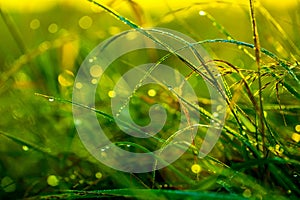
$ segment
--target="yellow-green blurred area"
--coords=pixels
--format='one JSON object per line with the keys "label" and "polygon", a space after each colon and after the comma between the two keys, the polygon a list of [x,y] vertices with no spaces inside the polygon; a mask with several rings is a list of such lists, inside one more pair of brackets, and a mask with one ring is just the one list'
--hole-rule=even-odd
{"label": "yellow-green blurred area", "polygon": [[[255,126],[258,120],[251,97],[258,99],[257,68],[254,49],[242,45],[214,42],[202,44],[204,48],[218,64],[232,94],[232,106],[238,105],[236,112],[241,121],[237,122],[233,115],[229,114],[225,124],[230,128],[222,132],[222,136],[210,155],[212,159],[200,160],[195,157],[194,148],[172,165],[153,174],[131,174],[119,172],[103,165],[91,156],[80,141],[75,128],[72,113],[72,105],[49,98],[44,98],[36,93],[72,100],[72,90],[77,71],[89,52],[105,39],[132,28],[88,0],[0,0],[0,169],[0,198],[24,198],[54,193],[60,190],[78,190],[82,191],[108,189],[159,189],[205,191],[229,194],[237,194],[241,199],[246,198],[263,199],[265,195],[281,195],[282,199],[299,197],[299,162],[300,120],[299,83],[295,77],[300,78],[299,62],[300,58],[300,0],[267,0],[255,1],[255,12],[260,43],[261,47],[276,56],[277,60],[264,53],[261,56],[263,93],[266,124],[265,133],[268,136],[254,135],[261,130]],[[142,27],[161,27],[176,30],[198,41],[213,39],[233,40],[253,44],[253,36],[249,1],[243,0],[99,0],[98,2]],[[148,86],[143,88],[133,99],[136,103],[132,103],[132,115],[142,126],[150,122],[147,116],[148,107],[161,100],[166,104],[166,108],[172,115],[168,117],[172,121],[164,130],[172,134],[177,127],[173,122],[178,114],[176,104],[161,88]],[[102,82],[96,98],[101,99],[96,103],[97,109],[110,113],[110,99],[115,97],[113,89],[114,78],[122,75],[127,68],[121,64],[116,63]],[[209,110],[203,80],[199,80],[195,75],[189,79],[196,91],[205,109]],[[112,138],[126,140],[115,126],[100,116],[99,120]],[[147,54],[138,54],[134,58],[131,54],[132,64],[147,61]],[[204,134],[199,131],[199,137],[193,145],[199,148]],[[149,143],[140,144],[152,150],[158,147]],[[245,88],[240,73],[243,75],[250,88]],[[139,101],[146,102],[146,108],[140,108]],[[265,160],[255,154],[255,151],[263,153]],[[184,72],[187,76],[191,71],[187,68]],[[266,143],[262,144],[262,137],[266,137]],[[286,64],[281,66],[279,59]],[[128,146],[128,151],[135,151]],[[240,70],[237,74],[234,67]],[[140,111],[147,113],[141,116]],[[230,63],[232,68],[223,61]],[[266,145],[264,149],[259,145]]]}

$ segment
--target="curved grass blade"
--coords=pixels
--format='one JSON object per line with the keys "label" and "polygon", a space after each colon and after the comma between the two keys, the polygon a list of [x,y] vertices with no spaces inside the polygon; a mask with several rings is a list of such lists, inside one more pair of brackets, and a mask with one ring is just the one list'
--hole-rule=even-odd
{"label": "curved grass blade", "polygon": [[66,190],[60,191],[55,194],[41,195],[42,196],[28,198],[25,200],[42,199],[81,199],[104,198],[111,198],[115,197],[122,198],[148,199],[170,199],[177,200],[185,199],[196,200],[200,199],[215,200],[219,199],[222,200],[246,200],[246,198],[235,194],[216,193],[210,192],[189,191],[189,190],[184,191],[176,190],[168,190],[146,189],[114,189],[112,190],[96,190],[92,191],[70,190]]}

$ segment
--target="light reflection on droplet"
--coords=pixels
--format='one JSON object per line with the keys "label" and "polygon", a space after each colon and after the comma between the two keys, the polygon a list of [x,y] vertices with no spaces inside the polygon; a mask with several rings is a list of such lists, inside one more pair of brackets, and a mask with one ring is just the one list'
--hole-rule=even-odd
{"label": "light reflection on droplet", "polygon": [[300,134],[297,133],[293,133],[291,138],[293,138],[291,139],[298,143],[300,140]]}
{"label": "light reflection on droplet", "polygon": [[22,148],[24,151],[28,151],[29,149],[29,147],[25,145],[23,145]]}
{"label": "light reflection on droplet", "polygon": [[199,15],[201,16],[205,16],[206,14],[206,12],[204,11],[199,11]]}
{"label": "light reflection on droplet", "polygon": [[111,91],[108,92],[108,96],[111,98],[114,98],[116,96],[116,92],[111,90]]}
{"label": "light reflection on droplet", "polygon": [[213,115],[214,117],[218,117],[220,115],[216,112],[214,112]]}
{"label": "light reflection on droplet", "polygon": [[54,102],[54,98],[49,98],[48,101],[50,102]]}
{"label": "light reflection on droplet", "polygon": [[73,72],[69,71],[70,70],[67,70],[63,71],[60,75],[59,73],[58,80],[59,84],[65,87],[67,87],[73,85],[74,80],[74,76]]}
{"label": "light reflection on droplet", "polygon": [[101,172],[97,172],[95,175],[95,176],[97,179],[101,179],[102,177],[102,173]]}
{"label": "light reflection on droplet", "polygon": [[47,181],[48,185],[52,186],[53,187],[57,186],[58,184],[59,186],[59,181],[57,177],[54,175],[50,175],[49,177],[48,175]]}
{"label": "light reflection on droplet", "polygon": [[191,171],[196,174],[200,173],[202,170],[201,166],[198,164],[193,164],[191,167]]}
{"label": "light reflection on droplet", "polygon": [[148,94],[151,98],[152,97],[156,96],[157,92],[156,94],[156,90],[152,89],[150,89],[149,91],[148,89]]}

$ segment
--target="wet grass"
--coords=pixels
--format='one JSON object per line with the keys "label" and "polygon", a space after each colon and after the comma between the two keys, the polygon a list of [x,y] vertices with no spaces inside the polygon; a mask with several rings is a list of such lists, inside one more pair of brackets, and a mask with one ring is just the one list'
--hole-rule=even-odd
{"label": "wet grass", "polygon": [[[118,31],[143,27],[147,18],[147,13],[138,2],[127,1],[132,11],[128,13],[128,18],[114,10],[114,1],[106,5],[90,0],[89,3],[102,8],[95,13],[89,14],[89,18],[80,18],[80,14],[74,15],[56,32],[48,27],[41,29],[36,41],[28,37],[36,32],[25,34],[23,26],[19,22],[18,14],[1,11],[2,22],[7,31],[5,36],[11,38],[2,46],[0,86],[1,102],[0,111],[3,116],[0,123],[1,153],[0,163],[1,197],[6,198],[45,199],[113,198],[152,199],[272,199],[296,199],[300,197],[299,182],[299,137],[300,82],[299,51],[297,45],[300,41],[299,37],[291,38],[263,5],[255,4],[251,1],[246,3],[235,3],[232,10],[246,19],[243,24],[229,26],[221,19],[224,6],[228,5],[228,1],[217,1],[192,4],[173,9],[170,2],[169,9],[152,25],[176,29],[194,38],[198,41],[190,46],[202,45],[211,55],[211,60],[206,64],[213,63],[217,66],[225,86],[225,98],[228,105],[226,120],[219,140],[210,155],[199,159],[198,154],[206,131],[214,117],[210,109],[212,102],[209,97],[203,79],[211,73],[208,68],[199,70],[198,66],[191,66],[187,60],[181,59],[173,52],[148,51],[145,57],[145,52],[133,52],[118,59],[106,73],[105,78],[98,84],[95,109],[72,101],[72,88],[75,75],[83,60],[97,43]],[[169,166],[153,172],[138,174],[119,172],[101,164],[87,152],[77,135],[72,116],[72,104],[97,112],[99,122],[114,144],[126,150],[134,152],[148,152],[165,146],[176,133],[179,113],[178,101],[184,101],[199,111],[202,120],[196,137],[186,153]],[[135,123],[148,124],[148,108],[155,103],[161,103],[168,113],[168,121],[158,136],[150,140],[137,140],[124,135],[116,125],[110,109],[111,92],[115,83],[123,73],[135,66],[152,61],[173,66],[187,77],[199,97],[199,105],[194,105],[179,95],[179,100],[170,95],[170,90],[149,86],[136,90],[129,103]],[[59,14],[53,11],[52,15],[58,19],[74,11],[60,8],[63,12]],[[83,22],[76,28],[66,26],[79,17]],[[91,17],[104,31],[96,26],[85,29]],[[149,90],[154,88],[157,94],[149,96]],[[12,48],[5,51],[5,45],[16,44]],[[40,22],[53,23],[47,17]],[[242,35],[240,28],[245,29]]]}

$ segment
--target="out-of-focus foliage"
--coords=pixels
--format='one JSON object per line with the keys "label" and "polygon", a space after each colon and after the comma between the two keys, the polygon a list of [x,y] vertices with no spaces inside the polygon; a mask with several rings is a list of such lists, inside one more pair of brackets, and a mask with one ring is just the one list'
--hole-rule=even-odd
{"label": "out-of-focus foliage", "polygon": [[[300,196],[299,184],[300,98],[299,82],[295,78],[300,79],[299,61],[300,57],[300,2],[296,0],[280,1],[258,1],[255,7],[257,23],[261,46],[266,50],[262,52],[262,86],[266,132],[265,145],[257,125],[257,114],[250,96],[258,97],[257,68],[252,47],[253,39],[248,1],[206,1],[202,0],[174,1],[149,1],[115,0],[99,1],[142,27],[163,27],[179,31],[201,42],[206,41],[203,46],[210,54],[218,66],[232,96],[231,100],[238,114],[238,120],[229,112],[221,138],[207,158],[199,160],[194,153],[201,144],[204,129],[200,129],[193,146],[178,160],[168,167],[152,173],[140,174],[133,174],[118,172],[103,165],[91,156],[83,146],[76,132],[72,115],[72,105],[50,98],[45,100],[34,93],[38,93],[71,100],[73,83],[78,69],[89,52],[101,42],[109,37],[131,28],[87,0],[54,0],[36,1],[0,0],[0,39],[0,154],[0,198],[9,198],[49,197],[57,193],[58,198],[70,198],[104,196],[142,198],[141,191],[153,198],[175,198],[178,191],[178,198],[184,195],[192,199],[205,198],[221,198],[218,193],[222,193],[224,199],[263,198],[296,198]],[[155,87],[156,95],[149,95],[150,88],[144,87],[133,97],[132,114],[142,124],[147,124],[147,117],[138,115],[142,111],[146,112],[149,105],[163,100],[169,112],[176,117],[176,105],[164,90]],[[119,67],[126,64],[120,60],[108,73],[99,90],[99,100],[96,109],[109,113],[110,99],[113,95],[110,89],[115,81],[113,77],[119,77],[124,72]],[[126,140],[112,124],[99,116],[99,122],[106,125],[106,131],[117,139]],[[200,96],[202,91],[203,83],[196,75],[189,79]],[[208,110],[209,105],[205,95],[199,98],[203,108]],[[140,63],[148,58],[137,53],[133,62]],[[141,144],[153,149],[156,144],[146,142]],[[175,125],[171,123],[166,129],[174,132]],[[223,42],[214,42],[213,39],[223,39]],[[140,103],[147,106],[144,110],[140,108]],[[95,190],[115,189],[105,192]],[[64,193],[58,190],[69,190]]]}

